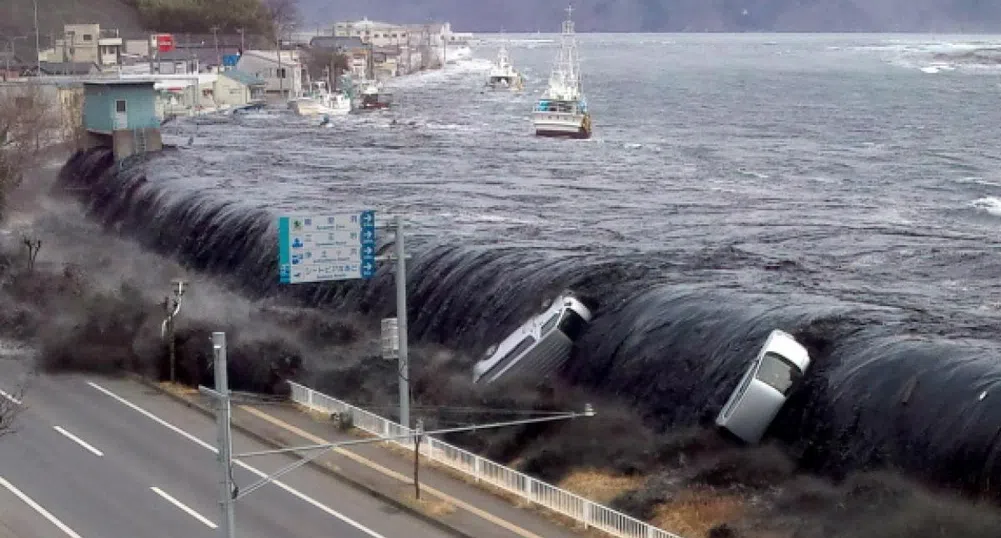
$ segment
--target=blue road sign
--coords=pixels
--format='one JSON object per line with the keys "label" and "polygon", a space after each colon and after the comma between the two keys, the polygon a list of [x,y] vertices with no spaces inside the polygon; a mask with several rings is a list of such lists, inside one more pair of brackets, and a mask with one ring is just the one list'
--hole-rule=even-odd
{"label": "blue road sign", "polygon": [[285,216],[279,218],[279,279],[281,283],[289,284],[335,280],[368,279],[373,277],[376,271],[375,252],[376,248],[375,211],[367,210],[356,213],[331,215]]}

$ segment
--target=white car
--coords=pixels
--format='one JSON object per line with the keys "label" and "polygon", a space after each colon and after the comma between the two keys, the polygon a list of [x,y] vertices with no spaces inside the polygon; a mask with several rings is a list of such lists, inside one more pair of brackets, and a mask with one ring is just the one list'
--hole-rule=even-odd
{"label": "white car", "polygon": [[592,316],[591,311],[570,292],[564,292],[543,312],[526,322],[500,343],[489,348],[483,359],[475,364],[473,379],[474,383],[490,383],[507,376],[523,376],[541,380],[563,365],[569,357],[574,342],[580,335]]}
{"label": "white car", "polygon": [[716,425],[727,430],[749,444],[758,443],[793,389],[809,367],[811,361],[808,351],[789,334],[780,330],[773,330],[732,394],[716,418]]}

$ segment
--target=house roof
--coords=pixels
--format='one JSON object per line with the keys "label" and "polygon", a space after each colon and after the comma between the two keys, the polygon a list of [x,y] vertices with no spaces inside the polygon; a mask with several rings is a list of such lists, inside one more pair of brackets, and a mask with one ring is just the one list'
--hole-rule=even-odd
{"label": "house roof", "polygon": [[212,47],[193,47],[177,48],[168,52],[159,53],[159,59],[166,61],[190,61],[193,59],[197,60],[200,64],[209,65],[218,65],[220,61],[220,57],[239,52],[238,48],[224,47],[220,46],[217,54],[214,46]]}
{"label": "house roof", "polygon": [[40,62],[41,71],[46,74],[63,74],[76,75],[89,74],[100,70],[95,62]]}
{"label": "house roof", "polygon": [[327,36],[320,36],[310,39],[309,47],[329,50],[338,50],[358,48],[364,48],[366,45],[359,36],[339,36],[335,37]]}
{"label": "house roof", "polygon": [[252,74],[235,69],[230,69],[221,73],[221,75],[236,81],[247,86],[261,86],[266,85],[266,81]]}
{"label": "house roof", "polygon": [[89,80],[82,82],[85,86],[89,85],[96,86],[152,86],[156,83],[151,79],[108,79],[106,80]]}
{"label": "house roof", "polygon": [[[248,50],[242,55],[241,60],[245,57],[251,57],[275,63],[278,62],[278,50]],[[295,65],[301,63],[297,55],[292,53],[295,51],[283,50],[281,53],[281,60],[283,64]]]}
{"label": "house roof", "polygon": [[374,21],[364,18],[360,20],[350,21],[341,21],[334,24],[338,26],[347,26],[371,29],[380,29],[385,28],[387,29],[402,28],[403,25],[379,21]]}

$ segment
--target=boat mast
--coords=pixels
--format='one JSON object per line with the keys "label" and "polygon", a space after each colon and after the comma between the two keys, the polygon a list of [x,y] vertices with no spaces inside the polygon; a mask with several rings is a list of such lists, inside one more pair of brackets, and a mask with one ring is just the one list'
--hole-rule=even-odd
{"label": "boat mast", "polygon": [[579,62],[575,32],[575,27],[572,18],[573,8],[570,4],[566,10],[568,15],[562,26],[561,42],[560,51],[554,64],[550,79],[550,88],[557,89],[562,97],[572,99],[580,98],[581,86],[579,72]]}

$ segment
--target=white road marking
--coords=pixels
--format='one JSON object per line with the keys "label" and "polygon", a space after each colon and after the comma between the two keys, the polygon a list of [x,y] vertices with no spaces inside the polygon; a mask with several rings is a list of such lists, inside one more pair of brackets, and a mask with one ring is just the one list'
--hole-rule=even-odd
{"label": "white road marking", "polygon": [[59,426],[52,426],[58,432],[77,443],[84,448],[99,457],[104,457],[102,452],[73,434],[67,431],[63,428]]}
{"label": "white road marking", "polygon": [[19,406],[23,404],[21,401],[10,394],[0,389],[0,396]]}
{"label": "white road marking", "polygon": [[18,489],[5,479],[0,476],[0,484],[24,502],[71,538],[82,538],[82,537],[25,494]]}
{"label": "white road marking", "polygon": [[[93,382],[87,381],[88,385],[163,426],[186,438],[196,444],[215,453],[219,452],[217,448],[178,427],[173,425],[141,407],[103,387]],[[326,513],[350,525],[374,538],[386,538],[375,531],[325,505],[279,480],[272,480],[271,483]],[[267,474],[240,460],[234,460],[233,464],[242,468],[261,478],[266,478]]]}
{"label": "white road marking", "polygon": [[212,529],[216,529],[217,525],[213,523],[197,512],[163,491],[159,487],[152,486],[150,489],[174,505],[194,518]]}

